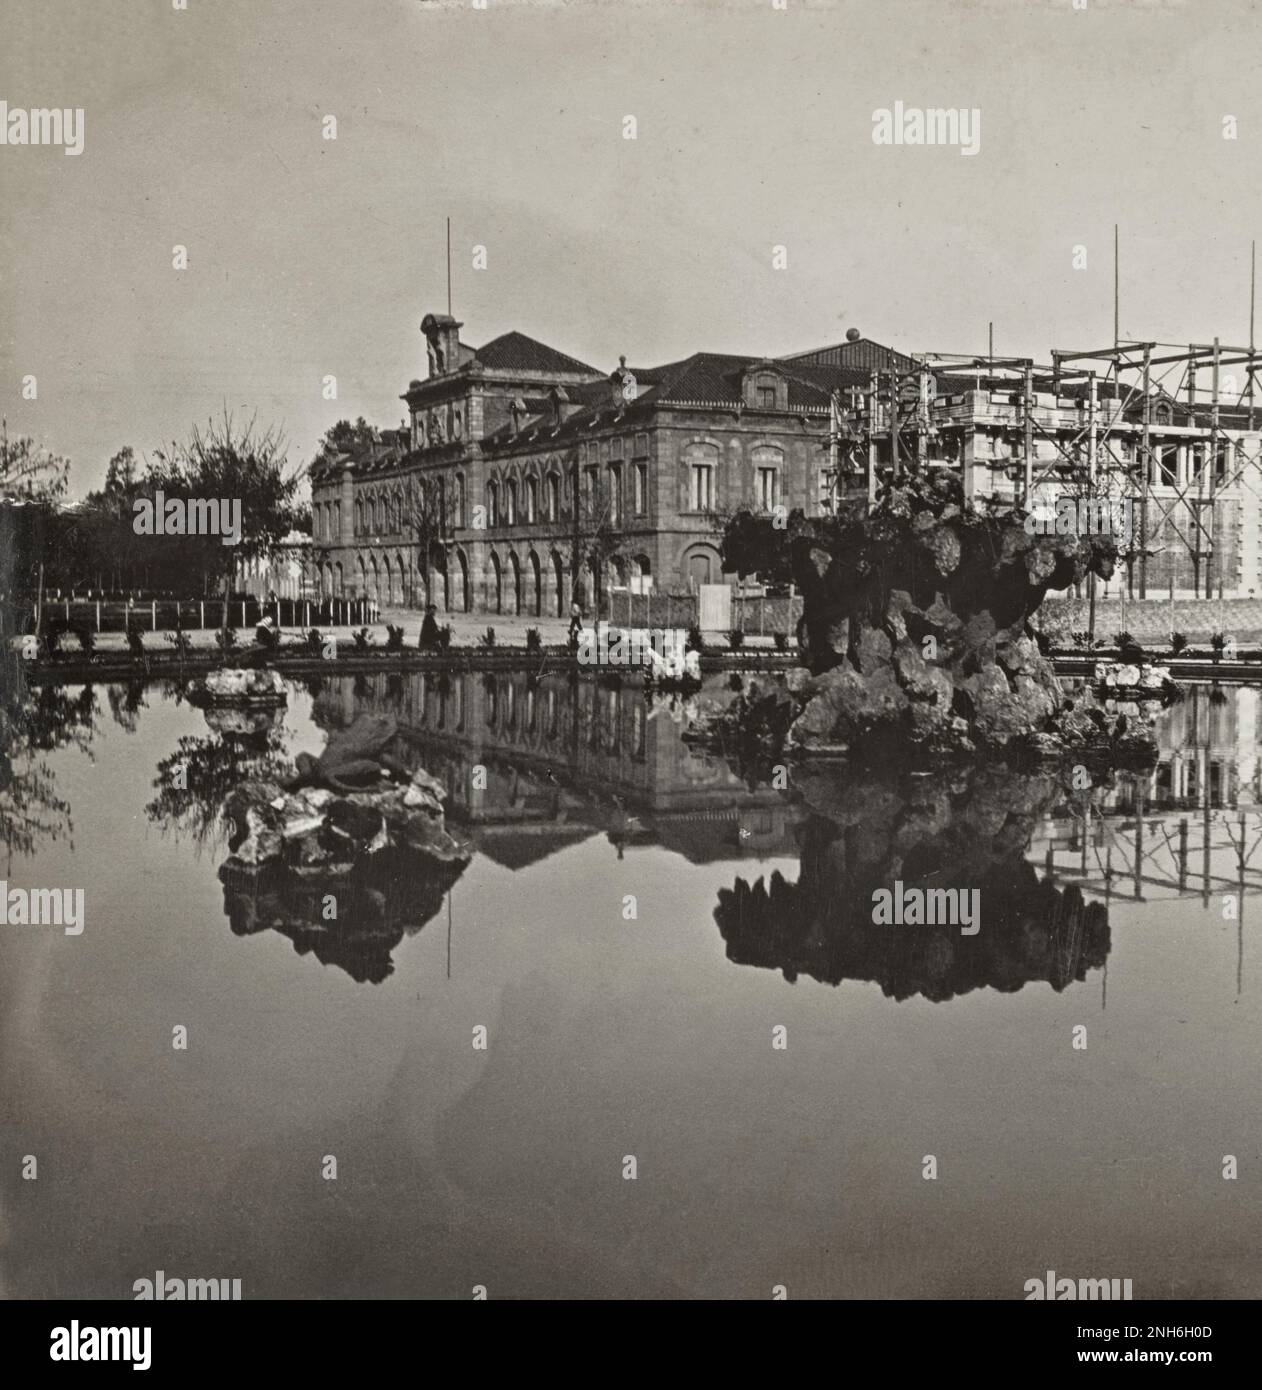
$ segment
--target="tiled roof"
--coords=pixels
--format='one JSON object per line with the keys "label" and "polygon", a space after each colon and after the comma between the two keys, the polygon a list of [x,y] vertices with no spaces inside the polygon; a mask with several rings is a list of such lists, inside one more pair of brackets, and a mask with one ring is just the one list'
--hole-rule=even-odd
{"label": "tiled roof", "polygon": [[532,371],[592,375],[598,374],[596,369],[519,332],[512,331],[498,337],[476,350],[477,361],[489,369]]}
{"label": "tiled roof", "polygon": [[901,371],[913,370],[915,364],[912,359],[885,346],[864,337],[785,357],[781,360],[787,363],[848,368],[865,372],[890,369],[892,357],[894,367]]}

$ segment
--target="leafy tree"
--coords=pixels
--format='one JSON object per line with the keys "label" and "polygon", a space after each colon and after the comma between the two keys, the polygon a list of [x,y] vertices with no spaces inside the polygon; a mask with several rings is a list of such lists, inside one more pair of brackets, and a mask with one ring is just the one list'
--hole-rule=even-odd
{"label": "leafy tree", "polygon": [[321,452],[325,454],[356,453],[372,444],[375,440],[375,430],[360,415],[354,423],[344,419],[338,421],[326,431],[321,446]]}
{"label": "leafy tree", "polygon": [[223,545],[219,536],[178,537],[190,558],[195,558],[204,574],[216,577],[221,582],[224,601],[220,648],[226,650],[228,603],[239,564],[276,555],[285,536],[293,529],[297,512],[295,500],[299,479],[298,471],[286,468],[286,444],[274,427],[259,431],[253,419],[241,428],[226,411],[221,421],[210,421],[204,430],[195,426],[187,440],[157,453],[148,480],[168,497],[229,499],[240,502],[241,532],[237,545]]}

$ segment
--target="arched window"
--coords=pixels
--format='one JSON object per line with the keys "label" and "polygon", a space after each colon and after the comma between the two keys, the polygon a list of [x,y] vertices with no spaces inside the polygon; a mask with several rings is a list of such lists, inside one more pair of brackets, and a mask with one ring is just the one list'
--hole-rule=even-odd
{"label": "arched window", "polygon": [[356,498],[354,504],[354,531],[356,535],[362,534],[363,526],[363,504],[361,499]]}
{"label": "arched window", "polygon": [[463,474],[457,474],[455,478],[455,494],[454,498],[452,523],[454,527],[463,527],[465,523],[465,480]]}
{"label": "arched window", "polygon": [[506,509],[505,524],[511,526],[516,524],[517,515],[518,485],[516,479],[510,479],[507,484],[506,493]]}
{"label": "arched window", "polygon": [[491,527],[499,526],[498,505],[498,485],[494,480],[487,483],[486,492],[487,524]]}
{"label": "arched window", "polygon": [[526,480],[526,523],[534,523],[538,518],[537,512],[538,502],[538,480],[532,476]]}
{"label": "arched window", "polygon": [[560,520],[560,480],[557,474],[553,473],[547,478],[547,520],[554,523]]}

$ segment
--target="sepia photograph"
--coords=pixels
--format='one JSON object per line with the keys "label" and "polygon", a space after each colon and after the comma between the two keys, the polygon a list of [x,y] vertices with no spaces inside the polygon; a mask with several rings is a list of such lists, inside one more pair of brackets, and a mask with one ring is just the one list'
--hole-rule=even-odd
{"label": "sepia photograph", "polygon": [[293,1338],[255,1364],[329,1373],[327,1303],[352,1339],[397,1337],[388,1304],[843,1302],[910,1371],[955,1337],[1055,1366],[1248,1362],[1247,1316],[1262,1291],[1262,346],[1255,345],[1262,164],[1260,0],[0,0],[0,1311],[6,1344],[40,1370],[72,1361],[169,1374],[237,1365],[225,1336]]}

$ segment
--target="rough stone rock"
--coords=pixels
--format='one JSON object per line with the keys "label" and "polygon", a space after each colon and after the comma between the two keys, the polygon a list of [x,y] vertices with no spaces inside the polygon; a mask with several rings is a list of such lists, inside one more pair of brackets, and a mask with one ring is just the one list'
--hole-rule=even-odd
{"label": "rough stone rock", "polygon": [[[1024,514],[1018,507],[965,502],[959,476],[945,469],[888,483],[871,512],[791,521],[789,541],[792,575],[804,599],[799,638],[811,681],[792,676],[786,685],[798,711],[788,731],[788,747],[832,753],[846,749],[882,757],[903,747],[945,752],[1008,747],[1036,734],[1063,738],[1066,744],[1095,745],[1114,737],[1109,731],[1071,719],[1062,737],[1063,700],[1053,668],[1033,638],[1030,620],[1048,590],[1112,572],[1116,549],[1110,536],[1031,536],[1024,530]],[[725,537],[725,568],[747,572],[763,569],[768,550],[784,542],[747,521]],[[757,743],[780,721],[779,709],[757,711]]]}
{"label": "rough stone rock", "polygon": [[211,702],[220,701],[226,702],[258,700],[284,700],[286,696],[285,685],[278,671],[268,667],[247,669],[228,668],[211,671],[202,680],[191,682],[190,691]]}

